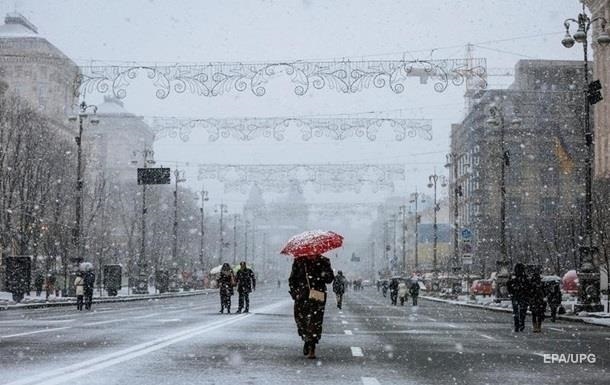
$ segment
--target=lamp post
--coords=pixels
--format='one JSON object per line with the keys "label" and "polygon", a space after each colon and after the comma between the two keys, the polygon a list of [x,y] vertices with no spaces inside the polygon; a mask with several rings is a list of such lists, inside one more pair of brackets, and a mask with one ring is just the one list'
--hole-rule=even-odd
{"label": "lamp post", "polygon": [[441,187],[445,187],[447,185],[445,176],[436,174],[436,172],[429,176],[428,188],[433,188],[433,254],[433,266],[432,270],[433,276],[436,280],[438,274],[437,263],[437,256],[438,234],[437,214],[440,209],[440,206],[437,201],[437,186],[440,181]]}
{"label": "lamp post", "polygon": [[178,237],[178,183],[187,181],[184,177],[184,171],[182,170],[175,169],[174,172],[175,185],[174,196],[174,211],[173,234],[173,239],[172,258],[173,262],[176,262],[177,255]]}
{"label": "lamp post", "polygon": [[[73,239],[73,243],[75,247],[76,256],[73,260],[77,263],[83,261],[82,242],[81,238],[82,230],[81,218],[82,216],[82,194],[84,182],[83,180],[82,163],[82,147],[83,125],[84,121],[89,121],[92,125],[96,125],[100,122],[96,116],[97,110],[97,106],[93,105],[87,105],[84,100],[79,106],[78,115],[73,115],[68,118],[70,122],[76,122],[78,119],[78,136],[75,137],[75,141],[77,145],[77,172],[75,210],[75,225],[72,231]],[[88,115],[90,110],[93,115]]]}
{"label": "lamp post", "polygon": [[[610,36],[606,30],[607,20],[602,17],[590,18],[585,11],[585,5],[583,1],[582,10],[577,19],[569,18],[564,21],[564,26],[566,30],[566,34],[561,43],[567,48],[571,48],[577,42],[582,44],[584,57],[584,88],[583,92],[584,106],[584,130],[586,153],[584,161],[586,182],[585,187],[585,201],[584,208],[585,226],[583,240],[579,248],[580,254],[580,265],[578,269],[579,285],[578,303],[575,307],[575,311],[600,311],[603,307],[600,302],[599,286],[600,282],[599,270],[596,270],[594,255],[598,250],[593,244],[592,203],[592,191],[593,169],[592,164],[594,155],[593,142],[593,134],[590,124],[590,105],[602,100],[600,92],[601,86],[598,82],[589,83],[588,62],[588,35],[591,25],[596,22],[601,22],[601,31],[598,35],[596,41],[600,46],[605,47],[610,43]],[[578,29],[572,37],[569,30],[570,23],[578,24]]]}
{"label": "lamp post", "polygon": [[225,245],[224,240],[224,233],[223,224],[224,214],[227,213],[227,205],[225,204],[220,204],[220,208],[219,229],[220,244],[219,249],[219,257],[220,263],[223,263],[223,250]]}
{"label": "lamp post", "polygon": [[[418,203],[420,199],[421,194],[417,191],[411,194],[410,203],[414,203],[415,214],[415,218],[414,229],[415,234],[414,261],[414,269],[417,273],[418,265],[418,229],[420,218],[418,211]],[[423,203],[424,201],[422,198],[421,202]]]}
{"label": "lamp post", "polygon": [[407,210],[406,205],[401,205],[399,208],[399,213],[401,216],[401,231],[402,249],[402,253],[401,272],[406,272],[407,268],[407,264],[406,241],[406,229],[407,231],[406,214]]}
{"label": "lamp post", "polygon": [[206,270],[205,267],[204,261],[205,233],[204,221],[205,217],[204,208],[205,202],[209,200],[208,196],[208,192],[202,188],[200,192],[201,196],[200,219],[200,235],[201,233],[200,242],[200,252],[199,256],[202,269]]}
{"label": "lamp post", "polygon": [[239,214],[234,214],[233,217],[233,264],[234,266],[237,262],[236,255],[237,257],[237,222],[239,218]]}
{"label": "lamp post", "polygon": [[[506,240],[506,169],[510,164],[510,152],[506,150],[505,137],[505,129],[506,131],[504,109],[501,98],[497,103],[491,103],[489,110],[490,117],[487,119],[486,123],[491,126],[499,127],[500,156],[501,158],[500,167],[500,249],[501,259],[496,261],[496,268],[497,272],[496,279],[496,288],[495,299],[497,302],[509,299],[507,284],[510,277],[507,245]],[[514,128],[520,126],[521,120],[516,117],[512,119],[511,124]]]}
{"label": "lamp post", "polygon": [[[137,294],[148,294],[147,268],[146,253],[146,216],[147,212],[146,201],[146,196],[147,186],[144,182],[142,185],[142,200],[141,223],[141,242],[140,253],[137,264],[138,266],[138,276],[134,293]],[[143,158],[143,168],[148,168],[148,165],[152,165],[156,163],[152,158],[154,155],[154,151],[148,148],[146,148],[139,152]],[[137,164],[138,160],[133,160],[131,164]],[[138,151],[134,151],[134,155],[138,154]]]}

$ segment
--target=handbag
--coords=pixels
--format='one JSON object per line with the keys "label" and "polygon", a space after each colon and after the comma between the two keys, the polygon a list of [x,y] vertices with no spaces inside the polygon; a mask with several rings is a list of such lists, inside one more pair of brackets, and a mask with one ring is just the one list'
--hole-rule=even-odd
{"label": "handbag", "polygon": [[309,294],[308,299],[313,301],[324,302],[326,298],[325,293],[321,291],[317,290],[311,288],[308,275],[307,268],[305,267],[307,286],[309,290]]}

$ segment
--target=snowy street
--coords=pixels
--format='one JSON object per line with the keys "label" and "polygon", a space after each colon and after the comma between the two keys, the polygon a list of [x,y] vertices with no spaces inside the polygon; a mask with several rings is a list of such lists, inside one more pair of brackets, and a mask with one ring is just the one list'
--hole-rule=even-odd
{"label": "snowy street", "polygon": [[[347,293],[343,311],[338,311],[332,293],[327,303],[323,336],[317,352],[318,360],[307,360],[301,353],[302,346],[292,318],[292,303],[284,284],[281,289],[263,287],[252,294],[251,314],[218,314],[219,304],[217,293],[193,297],[94,305],[93,312],[77,312],[73,307],[5,311],[0,313],[0,363],[2,384],[54,384],[74,382],[93,384],[332,384],[465,384],[491,383],[516,384],[607,384],[609,360],[607,329],[578,323],[544,322],[542,335],[532,334],[529,322],[524,333],[513,334],[510,315],[421,300],[419,307],[394,307],[373,288]],[[580,354],[595,354],[595,363],[545,363],[543,354]],[[233,297],[232,311],[236,310],[237,295]]]}

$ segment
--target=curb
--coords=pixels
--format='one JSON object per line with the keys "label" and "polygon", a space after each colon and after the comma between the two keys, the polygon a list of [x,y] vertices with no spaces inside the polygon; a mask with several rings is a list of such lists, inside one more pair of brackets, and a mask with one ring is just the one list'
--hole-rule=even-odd
{"label": "curb", "polygon": [[[421,296],[420,294],[420,298],[431,301],[438,302],[447,303],[453,305],[484,309],[484,310],[496,312],[512,313],[512,309],[490,307],[482,305],[466,303],[450,300],[427,296]],[[559,320],[571,322],[582,323],[584,324],[608,328],[610,326],[604,325],[588,322],[583,319],[578,317],[561,315],[557,315],[557,319]]]}
{"label": "curb", "polygon": [[[195,296],[200,295],[207,295],[216,292],[216,289],[204,289],[206,290],[201,290],[186,292],[156,294],[140,295],[135,296],[135,295],[124,297],[98,297],[93,299],[92,303],[106,303],[127,302],[160,299]],[[19,309],[31,309],[52,307],[73,306],[77,303],[75,298],[73,299],[55,302],[19,304],[0,306],[0,311],[14,310]]]}

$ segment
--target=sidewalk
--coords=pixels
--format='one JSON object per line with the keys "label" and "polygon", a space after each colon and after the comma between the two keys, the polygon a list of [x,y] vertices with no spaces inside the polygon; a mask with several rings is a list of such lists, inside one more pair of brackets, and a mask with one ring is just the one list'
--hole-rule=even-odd
{"label": "sidewalk", "polygon": [[[76,302],[76,297],[59,297],[51,296],[47,301],[43,293],[40,297],[35,297],[28,296],[20,303],[16,303],[9,299],[10,293],[0,292],[0,311],[4,310],[21,309],[40,308],[62,306],[75,306]],[[157,299],[203,295],[207,295],[211,293],[216,293],[218,289],[205,289],[189,291],[171,292],[160,294],[131,294],[129,295],[120,293],[115,297],[94,295],[93,299],[93,303],[101,303],[124,302]]]}
{"label": "sidewalk", "polygon": [[[426,295],[420,295],[420,298],[432,301],[441,302],[459,306],[463,306],[483,309],[489,311],[512,313],[512,306],[509,301],[505,301],[498,303],[494,303],[493,298],[487,297],[486,301],[473,301],[464,296],[458,297],[458,300],[445,299]],[[590,313],[582,312],[577,315],[558,315],[557,319],[565,321],[585,323],[599,326],[610,327],[610,314],[605,312],[595,313]]]}

